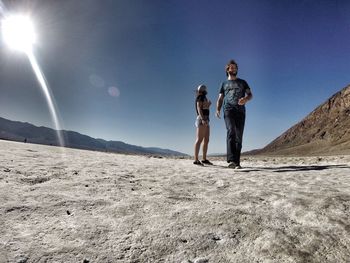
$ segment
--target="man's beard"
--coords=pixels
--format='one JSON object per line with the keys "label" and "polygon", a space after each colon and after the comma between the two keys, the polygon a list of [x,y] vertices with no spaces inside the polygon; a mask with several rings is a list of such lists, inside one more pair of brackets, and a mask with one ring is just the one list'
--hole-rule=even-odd
{"label": "man's beard", "polygon": [[230,71],[227,73],[231,76],[236,77],[237,75],[237,70],[236,72],[232,72]]}

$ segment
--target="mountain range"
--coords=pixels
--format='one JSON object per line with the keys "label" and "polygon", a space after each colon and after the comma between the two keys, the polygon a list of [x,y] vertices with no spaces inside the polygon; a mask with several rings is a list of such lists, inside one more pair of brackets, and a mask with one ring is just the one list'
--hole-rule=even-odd
{"label": "mountain range", "polygon": [[263,148],[249,152],[251,154],[284,155],[325,155],[346,154],[350,154],[350,84],[332,96],[314,110],[302,120],[293,126]]}
{"label": "mountain range", "polygon": [[[151,155],[174,156],[186,156],[186,154],[172,150],[153,147],[143,147],[129,144],[119,141],[108,141],[101,139],[97,139],[72,131],[67,131],[63,130],[62,132],[65,142],[65,147],[101,151],[129,154],[144,154]],[[24,122],[14,121],[3,118],[0,117],[0,139],[32,143],[48,145],[58,145],[57,135],[56,130],[45,127],[38,127],[32,124]]]}

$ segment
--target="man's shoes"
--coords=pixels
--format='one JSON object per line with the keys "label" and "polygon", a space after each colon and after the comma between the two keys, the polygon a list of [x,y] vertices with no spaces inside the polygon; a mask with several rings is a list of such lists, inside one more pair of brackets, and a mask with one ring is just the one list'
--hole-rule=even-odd
{"label": "man's shoes", "polygon": [[232,162],[230,162],[228,166],[228,168],[233,168],[233,169],[238,165],[236,163]]}
{"label": "man's shoes", "polygon": [[212,165],[214,164],[210,162],[210,161],[206,159],[201,161],[202,164]]}
{"label": "man's shoes", "polygon": [[197,160],[192,163],[196,165],[204,166],[199,160]]}
{"label": "man's shoes", "polygon": [[230,162],[228,166],[228,168],[237,169],[242,169],[242,167],[238,164],[237,164],[234,162]]}

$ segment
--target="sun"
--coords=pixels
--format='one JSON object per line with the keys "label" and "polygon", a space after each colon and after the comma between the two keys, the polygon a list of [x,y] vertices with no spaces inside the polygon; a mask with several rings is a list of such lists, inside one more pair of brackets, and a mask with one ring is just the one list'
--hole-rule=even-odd
{"label": "sun", "polygon": [[20,15],[11,15],[4,18],[1,22],[2,32],[4,41],[10,48],[27,53],[31,51],[32,47],[36,40],[35,35],[33,24],[31,20],[28,16]]}

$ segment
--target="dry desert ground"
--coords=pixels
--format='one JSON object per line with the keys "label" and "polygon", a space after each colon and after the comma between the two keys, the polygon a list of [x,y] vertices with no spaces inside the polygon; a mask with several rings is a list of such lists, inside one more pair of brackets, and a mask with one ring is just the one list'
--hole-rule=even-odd
{"label": "dry desert ground", "polygon": [[350,156],[294,157],[244,157],[242,170],[225,169],[226,163],[222,160],[214,160],[214,166],[200,167],[193,165],[191,159],[162,158],[115,154],[4,141],[0,141],[0,262],[28,263],[33,262],[135,262],[222,263],[226,262],[253,263],[350,262]]}

